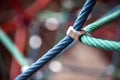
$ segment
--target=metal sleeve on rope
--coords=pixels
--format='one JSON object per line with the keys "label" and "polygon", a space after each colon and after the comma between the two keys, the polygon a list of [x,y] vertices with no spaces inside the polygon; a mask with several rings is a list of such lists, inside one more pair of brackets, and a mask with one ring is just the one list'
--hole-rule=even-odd
{"label": "metal sleeve on rope", "polygon": [[79,41],[79,40],[82,35],[86,35],[90,36],[91,35],[87,32],[83,30],[79,31],[76,31],[71,25],[68,29],[66,34],[72,38],[77,41]]}

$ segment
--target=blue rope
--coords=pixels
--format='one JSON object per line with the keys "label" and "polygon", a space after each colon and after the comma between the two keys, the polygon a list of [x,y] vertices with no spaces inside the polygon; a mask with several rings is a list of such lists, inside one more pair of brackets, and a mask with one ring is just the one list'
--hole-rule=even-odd
{"label": "blue rope", "polygon": [[[114,65],[116,68],[118,65],[120,60],[120,56],[119,52],[114,52],[113,56],[112,65]],[[119,24],[117,32],[118,32],[117,35],[117,41],[120,41],[120,24]],[[119,19],[119,21],[120,21],[120,20]]]}
{"label": "blue rope", "polygon": [[[27,79],[34,73],[42,67],[52,59],[59,54],[70,45],[73,41],[73,39],[67,36],[65,36],[60,42],[51,49],[44,55],[34,63],[31,65],[29,69],[28,69],[17,77],[16,80],[26,80]],[[76,30],[81,30],[82,27],[87,18],[96,2],[96,0],[86,0],[86,1],[81,11],[81,13],[79,13],[78,17],[75,22],[73,26]]]}

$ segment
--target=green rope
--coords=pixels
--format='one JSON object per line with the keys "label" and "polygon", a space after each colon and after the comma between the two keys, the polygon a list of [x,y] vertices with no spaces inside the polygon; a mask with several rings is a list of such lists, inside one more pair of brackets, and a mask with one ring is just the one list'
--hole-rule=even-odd
{"label": "green rope", "polygon": [[28,62],[27,61],[22,54],[18,49],[12,42],[8,36],[7,38],[7,36],[4,32],[4,30],[3,32],[1,28],[0,30],[0,40],[6,47],[16,59],[22,67],[28,66]]}
{"label": "green rope", "polygon": [[100,28],[105,26],[106,25],[110,23],[118,18],[120,18],[120,9],[111,14],[98,20],[95,22],[85,27],[84,30],[88,32],[88,33],[92,33],[98,29],[100,29]]}
{"label": "green rope", "polygon": [[[99,48],[107,50],[112,50],[120,52],[120,42],[117,42],[108,40],[104,40],[95,38],[85,35],[84,34],[81,38],[82,43],[83,43],[90,46],[97,48]],[[114,13],[103,18],[85,27],[84,30],[89,33],[93,33],[95,30],[99,29],[104,26],[118,18],[120,18],[120,10],[119,10],[115,12]]]}
{"label": "green rope", "polygon": [[95,38],[85,35],[81,38],[82,42],[83,43],[96,48],[99,48],[107,50],[120,51],[120,42],[118,42],[106,40],[99,39]]}

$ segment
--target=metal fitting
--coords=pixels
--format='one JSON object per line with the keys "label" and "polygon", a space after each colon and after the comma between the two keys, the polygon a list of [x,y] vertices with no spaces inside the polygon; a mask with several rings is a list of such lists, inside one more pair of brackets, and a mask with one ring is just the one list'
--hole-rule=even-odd
{"label": "metal fitting", "polygon": [[76,31],[71,25],[68,29],[66,34],[72,38],[77,41],[80,41],[80,38],[82,35],[86,35],[91,36],[89,33],[83,30],[79,31]]}

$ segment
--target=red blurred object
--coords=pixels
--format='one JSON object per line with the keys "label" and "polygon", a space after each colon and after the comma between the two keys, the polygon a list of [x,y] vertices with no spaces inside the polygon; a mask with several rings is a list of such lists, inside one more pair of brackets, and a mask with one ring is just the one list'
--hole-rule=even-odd
{"label": "red blurred object", "polygon": [[[20,23],[16,29],[15,39],[15,43],[18,48],[23,54],[24,56],[25,54],[25,42],[27,34],[27,28],[25,27],[21,27],[19,26],[23,26],[25,25],[20,25]],[[18,63],[15,58],[12,58],[11,66],[10,75],[10,80],[14,80],[21,72],[21,67]]]}
{"label": "red blurred object", "polygon": [[[10,21],[9,21],[6,23],[2,25],[4,30],[4,31],[8,33],[14,31],[12,30],[16,30],[15,41],[15,43],[19,50],[23,53],[25,52],[25,42],[27,34],[27,26],[30,22],[31,19],[41,10],[46,7],[49,2],[53,0],[49,0],[41,1],[43,0],[38,0],[29,8],[25,11],[24,10],[22,7],[22,5],[19,0],[9,0],[10,2],[10,6],[11,4],[12,9],[14,9],[15,13],[18,15],[20,15],[16,17]],[[10,76],[10,80],[14,80],[21,72],[21,67],[18,63],[15,58],[13,58],[11,64]],[[24,53],[23,55],[25,55]]]}
{"label": "red blurred object", "polygon": [[[52,2],[52,0],[43,0],[45,1],[41,0],[38,0],[32,4],[31,7],[27,8],[29,9],[23,10],[20,4],[18,5],[13,6],[13,10],[14,8],[16,13],[17,11],[17,13],[20,12],[21,14],[21,11],[23,15],[24,14],[27,18],[31,20],[31,19],[35,17],[37,13],[44,9],[46,6]],[[16,26],[15,21],[14,23],[14,19],[18,16],[15,16],[13,19],[5,23],[4,23],[1,25],[3,29],[6,33],[9,33],[15,30]],[[19,1],[13,0],[11,0],[16,2],[11,2],[11,5],[17,3],[19,3]]]}

